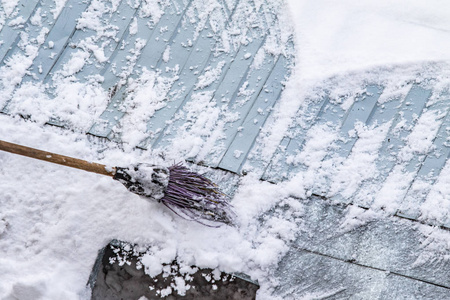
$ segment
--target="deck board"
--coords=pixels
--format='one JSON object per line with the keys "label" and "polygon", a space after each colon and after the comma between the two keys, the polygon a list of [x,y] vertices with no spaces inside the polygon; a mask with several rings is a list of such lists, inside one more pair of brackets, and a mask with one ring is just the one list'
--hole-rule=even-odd
{"label": "deck board", "polygon": [[[25,55],[31,64],[13,84],[1,82],[10,88],[3,90],[0,98],[4,113],[19,114],[41,120],[46,119],[47,124],[84,131],[88,134],[122,143],[139,141],[134,145],[144,149],[165,151],[184,135],[195,135],[195,126],[202,126],[201,120],[209,111],[195,113],[190,109],[198,104],[199,98],[215,112],[210,119],[212,134],[206,132],[198,137],[204,152],[186,152],[184,159],[239,173],[260,131],[283,90],[283,82],[289,77],[293,59],[287,52],[292,52],[292,38],[287,42],[280,39],[281,31],[276,14],[264,7],[267,3],[256,3],[250,0],[219,1],[212,7],[199,0],[173,0],[157,3],[153,9],[145,2],[134,4],[128,1],[104,2],[69,0],[56,18],[50,12],[54,4],[52,0],[40,0],[26,3],[19,11],[26,23],[20,26],[3,26],[0,32],[2,65],[16,54]],[[136,108],[134,84],[150,73],[154,74],[155,85],[166,82],[165,91],[157,91],[162,98],[154,110],[143,111]],[[31,56],[23,53],[25,49],[19,48],[21,30],[26,30],[29,40],[38,40],[35,53]],[[29,104],[22,96],[33,87],[36,99]],[[37,12],[47,12],[41,16],[41,25],[31,19]],[[273,53],[274,40],[280,46],[279,53]],[[29,115],[35,105],[40,112],[33,116]],[[236,150],[244,153],[239,160],[235,158]],[[48,29],[40,39],[40,26]],[[128,126],[142,128],[135,139],[136,130]],[[76,94],[70,99],[70,89]],[[76,119],[77,114],[82,115],[82,119]]]}
{"label": "deck board", "polygon": [[[0,44],[0,61],[4,61],[6,55],[9,51],[14,50],[14,48],[17,44],[19,40],[19,34],[27,27],[30,22],[30,18],[32,15],[40,5],[38,0],[21,0],[16,7],[18,10],[18,14],[16,17],[13,13],[7,17],[5,21],[5,25],[1,27],[0,36],[0,41],[2,41]],[[11,26],[11,21],[19,19],[17,18],[21,18],[27,23],[19,25]]]}
{"label": "deck board", "polygon": [[[145,67],[151,69],[155,68],[162,56],[168,44],[178,33],[179,25],[184,14],[178,12],[174,6],[170,6],[168,11],[161,18],[149,35],[145,37],[146,41],[145,45],[141,50],[140,54],[135,63],[132,72],[132,77],[136,77],[139,73],[139,69]],[[91,134],[103,137],[111,137],[111,132],[113,128],[126,113],[120,108],[126,97],[127,91],[125,86],[123,85],[118,87],[118,91],[114,94],[108,107],[100,117],[100,121],[93,125],[89,132]],[[110,84],[117,81],[111,80],[112,72],[106,71],[105,84]],[[127,53],[123,53],[125,57],[116,56],[116,61],[126,62],[126,57]],[[177,0],[179,5],[183,5],[184,1]],[[107,87],[112,89],[112,86]],[[182,10],[185,11],[186,7]]]}
{"label": "deck board", "polygon": [[[256,168],[262,179],[275,183],[310,174],[324,174],[308,187],[309,193],[322,195],[342,204],[353,204],[368,208],[382,208],[390,196],[399,207],[395,212],[398,216],[414,219],[420,218],[430,192],[437,183],[450,155],[448,144],[448,100],[444,94],[436,102],[432,83],[409,83],[409,91],[405,97],[391,96],[382,83],[365,82],[360,91],[351,98],[337,97],[325,89],[314,97],[305,100],[270,161],[260,158],[256,152],[262,129],[269,130],[265,124],[282,95],[285,81],[289,79],[294,63],[293,37],[283,38],[276,14],[264,8],[265,2],[257,3],[250,0],[218,1],[212,9],[199,0],[173,0],[162,2],[151,13],[144,2],[135,5],[125,1],[103,4],[105,10],[96,17],[101,26],[94,29],[83,23],[83,17],[95,12],[97,2],[69,0],[55,20],[53,14],[47,13],[41,16],[40,23],[33,19],[36,14],[53,9],[53,0],[36,1],[18,2],[18,16],[9,17],[0,30],[0,51],[2,72],[14,71],[8,63],[19,56],[30,61],[30,65],[12,80],[2,79],[3,89],[0,98],[4,113],[19,114],[28,117],[33,108],[23,99],[24,89],[30,87],[38,89],[43,103],[30,103],[42,108],[40,120],[47,118],[46,123],[83,132],[152,151],[166,151],[174,148],[181,152],[182,159],[239,174],[247,171],[245,166]],[[386,126],[387,133],[376,154],[376,172],[358,181],[357,187],[350,187],[351,179],[339,178],[340,170],[350,165],[360,149],[358,130],[380,130]],[[416,129],[431,114],[436,114],[436,127],[429,138],[433,147],[418,153],[408,141]],[[158,102],[152,107],[154,99],[148,99],[148,103],[136,103],[136,84],[150,73],[154,75],[154,85],[165,84],[158,92]],[[62,82],[74,84],[70,88],[90,86],[92,94],[83,109],[83,90],[70,105]],[[307,153],[314,142],[321,139],[321,134],[328,139],[324,149],[313,158]],[[68,72],[77,54],[84,59],[79,68]],[[31,54],[21,44],[26,37],[36,51]],[[389,196],[389,184],[403,185]],[[11,26],[10,20],[22,16],[23,23]],[[83,118],[72,124],[71,115],[82,114]],[[45,111],[47,103],[53,103],[50,112]],[[273,45],[281,46],[277,53],[273,52]],[[336,172],[330,170],[328,164],[335,164]],[[443,216],[436,224],[447,223]],[[404,159],[405,153],[414,154]]]}
{"label": "deck board", "polygon": [[252,107],[243,120],[241,127],[243,128],[234,138],[220,162],[218,167],[237,173],[239,173],[243,164],[247,157],[262,127],[263,127],[269,113],[278,98],[279,98],[283,88],[283,82],[288,72],[286,66],[287,62],[284,56],[280,56],[277,61],[267,81],[264,89],[259,95],[253,104]]}

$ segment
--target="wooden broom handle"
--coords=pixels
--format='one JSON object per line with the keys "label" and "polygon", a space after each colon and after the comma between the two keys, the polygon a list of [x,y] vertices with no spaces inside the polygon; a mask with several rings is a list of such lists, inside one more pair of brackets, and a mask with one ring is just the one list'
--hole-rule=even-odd
{"label": "wooden broom handle", "polygon": [[70,167],[104,175],[114,176],[116,169],[114,168],[108,168],[104,165],[70,157],[61,155],[32,148],[16,144],[3,141],[0,140],[0,150],[41,160]]}

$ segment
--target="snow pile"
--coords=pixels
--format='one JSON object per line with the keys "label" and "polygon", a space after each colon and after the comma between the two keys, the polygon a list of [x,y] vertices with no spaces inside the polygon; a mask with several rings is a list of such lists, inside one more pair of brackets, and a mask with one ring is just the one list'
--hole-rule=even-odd
{"label": "snow pile", "polygon": [[[275,284],[272,277],[267,275],[274,271],[274,265],[288,248],[288,242],[294,238],[296,225],[301,214],[301,204],[296,200],[283,200],[284,205],[292,205],[293,209],[276,213],[277,217],[261,224],[255,220],[286,196],[277,186],[262,182],[255,178],[245,180],[232,202],[240,214],[238,227],[209,228],[194,222],[186,221],[175,215],[159,203],[146,201],[129,191],[119,183],[109,178],[1,152],[0,159],[2,180],[0,184],[1,226],[0,246],[4,254],[0,259],[0,269],[4,271],[1,276],[0,292],[2,296],[20,297],[25,290],[32,290],[35,297],[42,295],[42,299],[77,299],[87,297],[85,286],[99,249],[114,239],[145,245],[152,245],[153,252],[143,262],[148,268],[148,274],[159,274],[163,263],[171,263],[175,258],[184,266],[196,265],[201,268],[217,268],[225,272],[244,272],[259,280],[263,290]],[[133,162],[154,160],[148,152],[124,152],[111,144],[92,145],[85,136],[53,127],[44,126],[5,116],[0,116],[0,136],[4,139],[55,152],[112,165],[127,165]],[[221,181],[230,181],[226,176]],[[9,134],[14,131],[14,138]]]}
{"label": "snow pile", "polygon": [[438,61],[450,59],[450,42],[449,38],[450,20],[450,14],[447,1],[435,0],[424,2],[403,0],[394,2],[387,0],[378,1],[374,0],[359,2],[348,0],[336,2],[331,0],[310,1],[306,0],[288,1],[295,27],[298,45],[298,69],[301,77],[318,79],[352,70],[363,70],[376,66],[387,66],[399,64],[415,63],[425,61]]}

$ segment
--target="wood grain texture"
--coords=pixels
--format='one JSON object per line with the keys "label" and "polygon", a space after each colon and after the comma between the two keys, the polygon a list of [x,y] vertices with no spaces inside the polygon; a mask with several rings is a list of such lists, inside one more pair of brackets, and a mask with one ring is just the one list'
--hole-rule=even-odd
{"label": "wood grain texture", "polygon": [[49,162],[83,170],[99,174],[110,176],[114,176],[115,172],[115,168],[108,168],[104,165],[83,160],[62,155],[40,150],[16,144],[3,141],[0,141],[0,150],[24,156]]}

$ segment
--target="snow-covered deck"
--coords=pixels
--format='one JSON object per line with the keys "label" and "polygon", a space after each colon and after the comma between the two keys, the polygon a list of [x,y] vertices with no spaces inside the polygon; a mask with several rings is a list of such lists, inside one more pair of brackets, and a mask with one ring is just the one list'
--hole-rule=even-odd
{"label": "snow-covered deck", "polygon": [[281,32],[277,15],[263,4],[256,5],[251,1],[218,1],[209,7],[207,2],[179,0],[164,1],[159,4],[139,3],[132,5],[126,1],[105,2],[70,0],[57,10],[53,1],[25,1],[22,5],[27,9],[19,9],[17,14],[10,14],[0,32],[3,39],[0,49],[0,58],[3,62],[1,105],[6,114],[20,114],[55,125],[84,131],[88,134],[117,141],[135,147],[166,150],[175,147],[184,149],[186,158],[214,167],[239,172],[271,110],[279,98],[293,63],[293,40],[289,33]]}
{"label": "snow-covered deck", "polygon": [[[395,298],[444,299],[450,297],[449,265],[450,191],[450,128],[449,65],[441,59],[448,59],[446,18],[422,18],[422,13],[440,17],[441,10],[427,11],[415,4],[406,15],[393,4],[373,3],[364,9],[348,2],[346,7],[321,1],[235,0],[153,0],[143,1],[19,0],[0,3],[0,139],[112,165],[146,161],[169,164],[183,159],[192,163],[191,167],[207,173],[230,194],[237,213],[237,227],[208,228],[177,218],[156,203],[148,203],[103,178],[0,153],[0,248],[6,253],[0,259],[0,296],[15,298],[75,299],[90,297],[84,289],[98,250],[115,238],[147,246],[150,273],[164,272],[162,266],[176,259],[184,266],[196,265],[226,272],[245,272],[261,284],[260,298],[318,298],[391,299]],[[399,38],[404,33],[410,33],[421,43]],[[421,50],[422,55],[404,51],[403,46]],[[384,33],[374,28],[389,28]]]}

